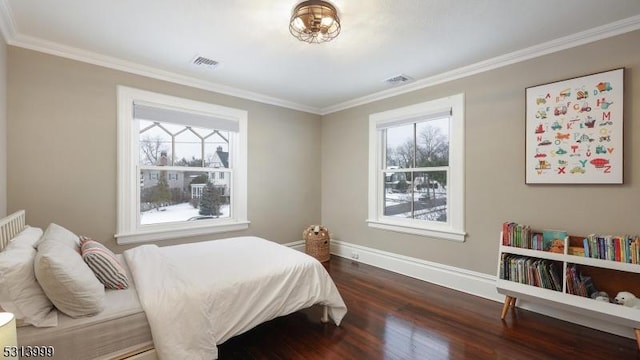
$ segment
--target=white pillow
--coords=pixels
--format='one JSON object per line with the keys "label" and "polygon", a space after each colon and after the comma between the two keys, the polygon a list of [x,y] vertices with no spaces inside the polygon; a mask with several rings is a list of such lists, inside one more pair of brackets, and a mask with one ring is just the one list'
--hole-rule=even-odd
{"label": "white pillow", "polygon": [[55,224],[51,224],[38,245],[37,254],[35,260],[35,275],[47,296],[57,309],[72,317],[79,317],[97,314],[103,310],[105,293],[103,284],[97,279],[76,248],[73,242],[67,241],[79,238],[69,231]]}
{"label": "white pillow", "polygon": [[42,236],[43,232],[41,228],[33,227],[26,225],[25,228],[12,239],[10,241],[6,249],[13,248],[17,248],[32,247],[33,249],[34,244],[38,242]]}
{"label": "white pillow", "polygon": [[39,245],[46,240],[52,240],[74,249],[78,252],[80,251],[80,241],[78,236],[72,232],[61,226],[51,222],[47,228],[43,236],[33,245],[37,249]]}
{"label": "white pillow", "polygon": [[4,251],[0,252],[0,306],[4,311],[13,312],[19,323],[30,324],[39,327],[57,326],[57,314],[52,304],[37,281],[34,271],[34,259],[37,251],[32,246],[41,238],[43,231],[39,228],[27,227],[9,242]]}

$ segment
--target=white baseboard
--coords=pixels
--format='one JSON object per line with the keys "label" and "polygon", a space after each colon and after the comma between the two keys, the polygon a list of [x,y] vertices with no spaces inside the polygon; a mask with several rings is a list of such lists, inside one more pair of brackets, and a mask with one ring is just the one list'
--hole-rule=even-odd
{"label": "white baseboard", "polygon": [[[495,276],[405,256],[345,242],[331,239],[331,254],[387,270],[438,285],[502,303],[505,297],[497,293]],[[518,300],[517,306],[521,308],[552,317],[621,336],[635,338],[633,329],[602,320],[589,317],[584,314],[575,313],[531,302]],[[291,243],[292,247],[304,250],[304,241]],[[496,312],[496,317],[500,317],[500,312]]]}
{"label": "white baseboard", "polygon": [[299,240],[301,241],[297,241],[284,244],[283,245],[290,247],[296,250],[304,252],[305,250],[305,241],[303,240]]}

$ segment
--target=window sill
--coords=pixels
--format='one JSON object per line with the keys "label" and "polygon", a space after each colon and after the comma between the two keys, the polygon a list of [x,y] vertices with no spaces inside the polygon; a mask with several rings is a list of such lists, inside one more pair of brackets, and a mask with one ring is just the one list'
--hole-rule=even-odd
{"label": "window sill", "polygon": [[120,245],[150,242],[194,236],[236,231],[244,230],[249,227],[250,221],[245,220],[243,221],[232,221],[221,223],[184,226],[177,227],[175,226],[160,226],[149,229],[126,233],[120,233],[115,235],[117,244]]}
{"label": "window sill", "polygon": [[465,232],[452,229],[439,229],[408,226],[382,220],[367,220],[368,226],[373,228],[410,234],[434,238],[460,242],[464,242],[466,234]]}

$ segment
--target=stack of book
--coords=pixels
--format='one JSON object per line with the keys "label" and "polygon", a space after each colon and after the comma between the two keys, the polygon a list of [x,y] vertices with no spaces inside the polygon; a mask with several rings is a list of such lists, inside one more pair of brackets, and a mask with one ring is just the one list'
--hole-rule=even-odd
{"label": "stack of book", "polygon": [[503,225],[503,241],[502,239],[503,245],[515,247],[525,248],[532,249],[531,238],[531,228],[527,225],[518,224],[513,222],[504,222]]}
{"label": "stack of book", "polygon": [[500,268],[500,273],[501,279],[553,290],[558,291],[562,291],[562,277],[557,265],[553,262],[548,260],[514,255],[503,253]]}
{"label": "stack of book", "polygon": [[567,235],[566,231],[553,230],[533,231],[530,226],[511,222],[504,222],[502,228],[502,245],[537,250],[564,253],[565,241]]}
{"label": "stack of book", "polygon": [[567,282],[567,293],[580,296],[586,297],[590,297],[593,293],[597,292],[593,283],[591,277],[581,274],[578,268],[574,265],[568,265],[566,270]]}
{"label": "stack of book", "polygon": [[591,234],[583,239],[584,256],[587,257],[636,264],[640,262],[640,236],[621,236],[603,235]]}

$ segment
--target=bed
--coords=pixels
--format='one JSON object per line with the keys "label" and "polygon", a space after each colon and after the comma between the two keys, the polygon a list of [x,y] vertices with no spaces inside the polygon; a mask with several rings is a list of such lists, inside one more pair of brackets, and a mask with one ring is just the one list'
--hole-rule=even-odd
{"label": "bed", "polygon": [[[147,359],[152,359],[156,356],[153,346],[152,335],[146,315],[139,301],[135,285],[123,290],[105,290],[105,309],[94,316],[89,317],[73,318],[63,313],[58,311],[58,325],[53,327],[44,327],[24,326],[18,328],[19,345],[42,345],[53,346],[57,359],[123,359],[135,356],[142,357],[144,353]],[[118,257],[123,260],[122,256]]]}
{"label": "bed", "polygon": [[[57,308],[57,326],[41,327],[29,325],[18,328],[18,345],[53,345],[58,359],[173,359],[178,358],[201,359],[217,359],[217,345],[266,321],[318,304],[323,305],[323,322],[333,321],[338,326],[347,310],[338,290],[321,263],[306,254],[258,237],[236,237],[225,239],[162,247],[151,245],[142,245],[117,255],[129,278],[128,288],[123,290],[104,290],[103,304],[99,312],[92,316],[68,316]],[[25,212],[21,211],[0,220],[0,250],[12,249],[27,231],[35,232],[25,222]],[[48,228],[41,237],[47,237]]]}

